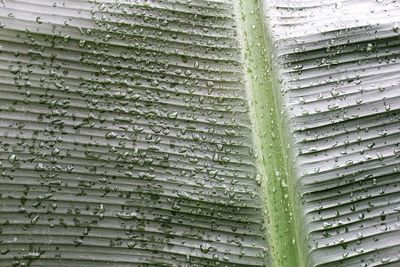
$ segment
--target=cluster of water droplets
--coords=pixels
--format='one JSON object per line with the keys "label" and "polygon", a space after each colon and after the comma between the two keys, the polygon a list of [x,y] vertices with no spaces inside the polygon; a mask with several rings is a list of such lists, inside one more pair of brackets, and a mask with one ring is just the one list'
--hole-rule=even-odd
{"label": "cluster of water droplets", "polygon": [[95,262],[100,265],[117,266],[133,263],[160,266],[263,266],[266,255],[262,211],[258,195],[247,103],[243,87],[239,45],[235,39],[237,27],[231,3],[204,1],[138,1],[109,3],[105,1],[11,1],[0,2],[1,76],[2,86],[0,97],[1,202],[5,205],[0,210],[1,259],[14,266],[26,266],[32,263],[42,264]]}

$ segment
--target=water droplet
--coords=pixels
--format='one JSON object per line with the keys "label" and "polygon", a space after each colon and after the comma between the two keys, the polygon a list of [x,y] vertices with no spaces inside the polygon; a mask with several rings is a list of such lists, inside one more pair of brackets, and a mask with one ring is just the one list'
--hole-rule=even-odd
{"label": "water droplet", "polygon": [[399,33],[400,31],[400,27],[398,23],[394,23],[393,26],[393,28],[392,28],[394,32]]}
{"label": "water droplet", "polygon": [[210,244],[206,242],[205,242],[201,244],[200,247],[201,252],[206,253],[208,253],[210,250],[212,248]]}
{"label": "water droplet", "polygon": [[16,155],[15,154],[11,154],[8,158],[8,160],[10,163],[14,163],[16,160]]}
{"label": "water droplet", "polygon": [[206,86],[210,88],[214,87],[214,85],[213,81],[207,81],[206,84]]}
{"label": "water droplet", "polygon": [[114,132],[108,132],[105,136],[106,139],[115,139],[117,136],[118,135]]}

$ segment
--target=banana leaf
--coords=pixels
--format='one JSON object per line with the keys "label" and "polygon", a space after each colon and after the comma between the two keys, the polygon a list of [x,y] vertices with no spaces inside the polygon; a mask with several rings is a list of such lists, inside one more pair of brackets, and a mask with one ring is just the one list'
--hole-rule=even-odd
{"label": "banana leaf", "polygon": [[396,1],[232,0],[2,0],[0,7],[0,266],[274,266],[279,267],[400,266],[400,197],[398,187],[400,180],[400,95],[399,84],[400,5]]}

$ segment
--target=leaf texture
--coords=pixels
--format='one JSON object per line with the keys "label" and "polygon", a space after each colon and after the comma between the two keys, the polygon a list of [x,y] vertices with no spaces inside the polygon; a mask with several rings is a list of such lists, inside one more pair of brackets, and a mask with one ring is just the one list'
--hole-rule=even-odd
{"label": "leaf texture", "polygon": [[85,1],[2,0],[0,7],[0,266],[275,266],[279,267],[400,266],[400,200],[398,191],[400,154],[400,97],[399,84],[400,5],[395,1],[237,0],[187,0]]}
{"label": "leaf texture", "polygon": [[82,1],[5,0],[0,2],[0,157],[1,161],[0,266],[265,266],[270,260],[266,247],[264,211],[261,201],[248,107],[244,83],[240,44],[237,40],[238,25],[233,2],[196,0],[190,1]]}
{"label": "leaf texture", "polygon": [[399,82],[400,6],[397,1],[351,1],[264,1],[263,10],[268,24],[267,33],[273,46],[275,77],[275,88],[282,112],[282,128],[288,128],[285,139],[290,148],[286,152],[293,159],[290,186],[294,192],[294,208],[298,210],[299,238],[305,266],[400,266],[399,176],[400,150],[400,93]]}

